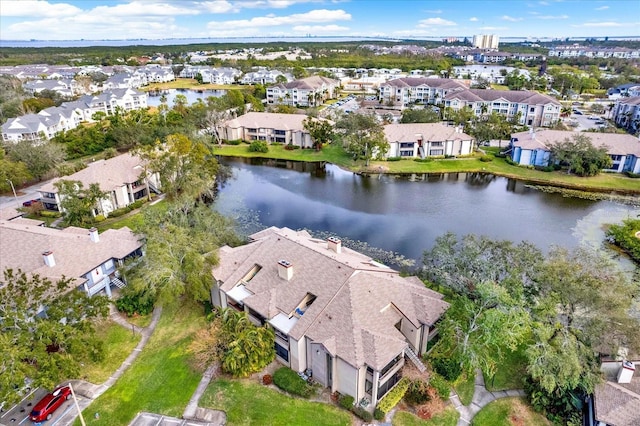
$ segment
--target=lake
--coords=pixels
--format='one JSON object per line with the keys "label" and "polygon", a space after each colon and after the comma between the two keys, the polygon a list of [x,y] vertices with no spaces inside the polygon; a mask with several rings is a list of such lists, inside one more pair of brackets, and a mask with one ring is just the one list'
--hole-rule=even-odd
{"label": "lake", "polygon": [[362,245],[397,253],[407,258],[420,260],[424,251],[432,248],[436,238],[448,231],[461,235],[473,233],[516,242],[527,240],[546,252],[552,244],[572,248],[582,243],[600,246],[604,237],[603,224],[616,222],[640,214],[640,208],[604,201],[593,201],[546,193],[528,187],[522,182],[486,174],[466,173],[400,176],[396,175],[362,176],[330,164],[302,163],[278,160],[236,159],[221,157],[220,163],[231,167],[232,177],[222,182],[214,206],[220,213],[239,219],[239,231],[246,235],[269,226],[306,229],[319,236],[336,235],[359,250]]}
{"label": "lake", "polygon": [[167,105],[170,109],[173,106],[175,97],[180,94],[185,96],[187,99],[187,103],[190,105],[200,99],[206,102],[206,99],[211,96],[216,97],[220,97],[226,94],[227,90],[203,90],[181,89],[169,89],[163,90],[147,92],[147,102],[148,106],[156,107],[160,105],[162,94],[167,98]]}

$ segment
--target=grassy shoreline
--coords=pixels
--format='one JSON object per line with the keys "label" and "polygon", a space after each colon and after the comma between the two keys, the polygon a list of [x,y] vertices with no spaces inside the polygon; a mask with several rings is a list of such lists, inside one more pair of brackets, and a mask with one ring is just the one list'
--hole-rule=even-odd
{"label": "grassy shoreline", "polygon": [[480,161],[480,155],[455,159],[441,159],[423,163],[411,160],[389,161],[372,161],[367,168],[362,161],[353,161],[339,146],[327,145],[320,151],[298,149],[289,151],[278,145],[270,145],[268,153],[249,152],[247,144],[215,146],[214,152],[216,155],[233,157],[258,158],[310,162],[328,162],[355,173],[367,175],[384,173],[388,174],[463,173],[484,173],[518,180],[533,185],[549,186],[589,192],[616,193],[626,195],[640,195],[640,179],[635,179],[616,173],[602,173],[594,177],[581,177],[567,174],[561,171],[545,172],[518,166],[509,165],[503,158],[492,157],[492,161],[486,162]]}

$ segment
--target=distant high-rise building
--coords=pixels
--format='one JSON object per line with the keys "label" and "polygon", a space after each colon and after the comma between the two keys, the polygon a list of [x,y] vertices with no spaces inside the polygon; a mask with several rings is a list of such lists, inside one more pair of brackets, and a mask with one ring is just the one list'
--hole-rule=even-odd
{"label": "distant high-rise building", "polygon": [[485,49],[498,49],[499,39],[498,35],[474,35],[473,40],[473,46],[478,48]]}

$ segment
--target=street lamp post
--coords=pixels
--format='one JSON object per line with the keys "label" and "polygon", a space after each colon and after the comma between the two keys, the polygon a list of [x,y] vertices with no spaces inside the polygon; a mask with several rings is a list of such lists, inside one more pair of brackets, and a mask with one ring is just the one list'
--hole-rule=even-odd
{"label": "street lamp post", "polygon": [[11,180],[10,179],[6,179],[6,180],[10,185],[13,192],[13,194],[17,202],[18,199],[15,188]]}

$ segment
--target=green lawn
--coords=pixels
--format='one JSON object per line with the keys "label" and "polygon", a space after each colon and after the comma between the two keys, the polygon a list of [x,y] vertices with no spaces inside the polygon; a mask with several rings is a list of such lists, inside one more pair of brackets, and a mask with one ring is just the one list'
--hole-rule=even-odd
{"label": "green lawn", "polygon": [[471,404],[475,389],[475,378],[473,374],[461,376],[455,384],[454,388],[459,397],[462,404],[466,406]]}
{"label": "green lawn", "polygon": [[110,229],[119,229],[126,226],[127,227],[134,231],[143,224],[143,218],[140,212],[147,208],[160,211],[166,211],[167,206],[163,199],[157,203],[152,205],[148,204],[145,204],[139,209],[118,217],[108,218],[96,225],[97,229],[101,232]]}
{"label": "green lawn", "polygon": [[443,412],[438,414],[427,420],[423,420],[411,413],[404,411],[397,411],[394,416],[392,422],[392,426],[456,426],[460,414],[451,406],[448,406]]}
{"label": "green lawn", "polygon": [[110,320],[106,320],[99,323],[96,328],[96,337],[103,342],[106,351],[104,360],[100,362],[91,362],[85,363],[82,372],[83,378],[92,383],[96,384],[100,384],[107,380],[113,372],[117,369],[139,342],[141,337],[139,334],[135,334],[121,326]]}
{"label": "green lawn", "polygon": [[[187,348],[196,330],[205,325],[204,310],[200,305],[186,303],[182,306],[166,307],[154,333],[140,355],[134,363],[114,385],[83,411],[87,424],[118,425],[128,425],[139,411],[146,411],[180,417],[197,386],[201,378],[201,374],[190,367],[190,355]],[[94,413],[100,413],[100,419],[94,419]],[[80,424],[78,419],[75,424]]]}
{"label": "green lawn", "polygon": [[253,87],[249,85],[245,86],[231,85],[221,85],[204,83],[202,84],[198,83],[195,79],[185,78],[178,78],[172,81],[161,83],[152,83],[140,89],[146,91],[176,89],[210,90],[248,90],[253,91]]}
{"label": "green lawn", "polygon": [[544,416],[536,412],[521,398],[502,398],[488,404],[488,405],[481,409],[473,419],[472,426],[546,426],[551,424]]}
{"label": "green lawn", "polygon": [[485,384],[487,389],[491,391],[507,390],[512,389],[522,389],[524,385],[522,380],[526,373],[526,367],[527,361],[525,355],[525,346],[523,346],[513,352],[507,352],[504,359],[498,367],[494,378],[486,375],[484,375]]}
{"label": "green lawn", "polygon": [[352,425],[352,417],[349,413],[334,406],[328,404],[293,398],[277,391],[248,380],[235,380],[219,379],[211,383],[200,400],[199,406],[214,409],[224,410],[227,415],[227,421],[229,425],[270,425],[274,426],[303,425],[312,425],[316,426],[329,425]]}
{"label": "green lawn", "polygon": [[567,175],[564,171],[545,172],[508,164],[504,158],[494,158],[489,162],[482,162],[479,155],[464,158],[452,159],[439,159],[428,162],[418,162],[411,159],[405,159],[398,161],[372,161],[366,170],[362,161],[355,162],[344,151],[341,146],[330,144],[318,151],[308,149],[286,150],[280,145],[270,145],[268,153],[255,153],[249,152],[247,143],[234,146],[226,145],[215,148],[214,152],[219,155],[224,156],[270,158],[298,161],[325,161],[355,172],[366,171],[377,174],[381,169],[388,173],[441,173],[474,172],[490,173],[496,175],[530,182],[534,184],[554,186],[560,186],[572,189],[598,190],[607,191],[616,190],[640,195],[640,184],[638,179],[633,179],[617,173],[602,173],[594,177],[581,177],[573,175]]}

